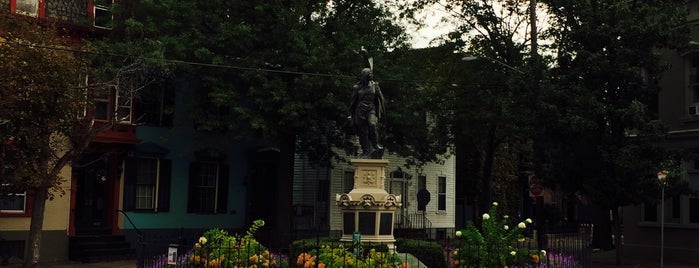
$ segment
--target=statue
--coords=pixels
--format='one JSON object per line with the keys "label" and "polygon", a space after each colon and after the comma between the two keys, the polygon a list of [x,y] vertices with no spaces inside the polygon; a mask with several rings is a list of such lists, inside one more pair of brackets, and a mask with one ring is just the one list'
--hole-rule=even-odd
{"label": "statue", "polygon": [[378,83],[373,81],[372,72],[371,68],[364,68],[361,72],[359,80],[354,86],[350,105],[351,121],[359,139],[363,158],[381,159],[383,155],[384,149],[379,143],[378,126],[378,122],[384,112],[383,107],[384,99],[380,89]]}

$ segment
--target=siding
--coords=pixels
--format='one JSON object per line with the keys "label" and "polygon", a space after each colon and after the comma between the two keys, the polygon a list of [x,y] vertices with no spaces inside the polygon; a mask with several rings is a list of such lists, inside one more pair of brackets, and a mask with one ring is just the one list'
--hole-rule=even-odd
{"label": "siding", "polygon": [[[404,165],[404,159],[392,154],[384,155],[384,159],[389,160],[389,164],[386,170],[385,190],[390,191],[389,185],[391,181],[391,172],[395,171],[400,167],[402,171],[410,175],[411,179],[405,179],[405,193],[402,197],[403,206],[401,210],[404,215],[417,214],[417,204],[418,178],[419,174],[426,176],[426,187],[431,194],[429,203],[426,208],[426,217],[432,224],[432,228],[454,228],[455,224],[455,156],[449,157],[443,164],[431,163],[426,164],[419,172],[414,169],[406,169]],[[329,210],[329,223],[318,222],[322,225],[329,224],[329,231],[341,231],[342,222],[340,209],[335,204],[335,195],[347,192],[342,190],[344,173],[348,171],[355,171],[349,163],[335,162],[332,170],[317,170],[311,167],[303,156],[297,155],[295,165],[293,201],[295,205],[301,205],[313,207],[317,188],[317,180],[322,180],[329,176],[329,183],[328,204],[326,208],[319,205],[318,208]],[[446,176],[446,210],[438,211],[438,176]],[[339,149],[336,153],[342,153]]]}

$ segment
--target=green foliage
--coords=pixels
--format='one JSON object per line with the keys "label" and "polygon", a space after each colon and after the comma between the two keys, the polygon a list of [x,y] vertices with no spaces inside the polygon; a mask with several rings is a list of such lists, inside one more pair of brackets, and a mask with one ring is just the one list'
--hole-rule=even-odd
{"label": "green foliage", "polygon": [[393,267],[397,267],[403,263],[397,253],[390,253],[386,251],[380,252],[373,248],[360,252],[355,252],[352,247],[346,248],[342,242],[333,246],[323,245],[318,249],[314,249],[308,253],[303,252],[298,255],[296,261],[296,266],[305,268],[318,267],[360,267],[365,268],[382,267],[386,268]]}
{"label": "green foliage", "polygon": [[643,198],[654,196],[658,192],[655,175],[663,162],[676,161],[684,157],[682,153],[665,146],[666,129],[657,119],[657,96],[660,89],[657,83],[665,70],[657,52],[662,49],[683,47],[687,44],[689,33],[685,23],[687,16],[687,3],[680,1],[627,2],[623,1],[580,1],[561,0],[545,2],[552,17],[549,33],[558,52],[555,66],[551,71],[549,86],[542,99],[544,111],[539,118],[548,124],[540,142],[546,149],[550,168],[546,178],[560,178],[561,186],[567,191],[584,190],[600,206],[608,208],[640,203]]}
{"label": "green foliage", "polygon": [[[0,73],[4,74],[0,78],[0,165],[3,169],[0,173],[0,184],[10,183],[16,192],[27,191],[41,187],[52,188],[62,195],[62,188],[57,187],[63,179],[58,176],[60,171],[79,147],[70,140],[76,133],[77,126],[82,122],[78,115],[83,112],[86,102],[86,97],[80,83],[80,78],[86,75],[86,60],[68,49],[69,39],[61,35],[53,25],[45,25],[36,20],[13,16],[7,13],[0,13]],[[7,190],[7,187],[0,187],[0,191]]]}
{"label": "green foliage", "polygon": [[264,267],[281,267],[285,265],[279,262],[279,258],[272,255],[269,250],[258,242],[254,237],[255,231],[264,225],[264,221],[260,220],[256,220],[249,228],[244,236],[230,235],[224,230],[214,228],[206,231],[194,246],[194,249],[188,260],[190,264],[196,267],[249,267],[253,266]]}
{"label": "green foliage", "polygon": [[521,243],[526,239],[524,235],[528,226],[532,223],[531,219],[526,219],[516,224],[508,215],[503,215],[498,209],[498,202],[493,202],[489,212],[482,215],[482,225],[480,229],[475,226],[473,222],[469,222],[465,230],[456,231],[457,243],[461,245],[452,252],[452,264],[456,266],[475,267],[501,267],[515,265],[521,266],[537,264],[545,261],[545,252],[523,247]]}
{"label": "green foliage", "polygon": [[408,253],[413,255],[423,263],[426,267],[443,268],[447,267],[447,264],[444,258],[444,251],[440,244],[430,241],[407,239],[402,239],[400,238],[396,240],[395,245],[399,254],[404,253]]}

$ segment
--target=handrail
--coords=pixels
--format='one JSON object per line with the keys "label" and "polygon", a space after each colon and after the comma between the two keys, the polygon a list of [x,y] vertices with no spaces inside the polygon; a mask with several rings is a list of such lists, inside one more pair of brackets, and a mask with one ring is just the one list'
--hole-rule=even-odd
{"label": "handrail", "polygon": [[123,210],[117,209],[116,212],[120,212],[121,214],[125,216],[125,217],[129,222],[132,226],[139,236],[142,236],[142,231],[138,229],[128,215]]}
{"label": "handrail", "polygon": [[118,212],[125,216],[125,217],[137,233],[138,239],[137,244],[138,242],[138,246],[136,254],[137,254],[136,258],[137,266],[139,268],[144,267],[144,261],[145,255],[144,257],[145,245],[145,238],[143,232],[139,229],[137,227],[130,218],[123,210],[117,209],[116,212]]}

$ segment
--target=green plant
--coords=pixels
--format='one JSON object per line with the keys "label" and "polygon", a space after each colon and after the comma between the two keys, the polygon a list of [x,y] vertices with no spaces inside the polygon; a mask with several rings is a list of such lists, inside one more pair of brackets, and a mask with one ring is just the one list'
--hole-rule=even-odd
{"label": "green plant", "polygon": [[244,236],[230,235],[224,230],[215,228],[206,231],[194,246],[193,251],[188,260],[190,264],[196,267],[280,267],[284,266],[275,259],[267,248],[260,244],[254,237],[255,231],[264,225],[264,221],[260,220],[255,220]]}
{"label": "green plant", "polygon": [[350,247],[346,247],[342,242],[333,246],[327,245],[323,245],[318,249],[311,250],[310,252],[304,252],[299,254],[296,260],[296,265],[299,267],[309,268],[316,267],[320,268],[331,267],[346,267],[369,268],[379,267],[380,268],[407,267],[407,264],[402,261],[396,253],[382,252],[378,251],[373,247],[358,254],[353,253],[354,246]]}
{"label": "green plant", "polygon": [[426,266],[432,268],[447,268],[447,263],[444,257],[444,251],[441,245],[437,242],[400,238],[396,240],[395,245],[400,256],[403,253],[407,253],[411,254],[421,261]]}
{"label": "green plant", "polygon": [[545,252],[516,246],[525,240],[524,234],[529,225],[532,224],[532,219],[527,219],[515,224],[511,220],[508,215],[500,215],[497,209],[498,203],[494,201],[489,212],[482,215],[482,225],[480,229],[475,226],[472,222],[468,222],[465,230],[457,231],[455,235],[460,240],[460,246],[452,252],[452,265],[460,267],[502,267],[514,265],[526,267],[530,264],[536,264],[544,261],[545,256]]}

